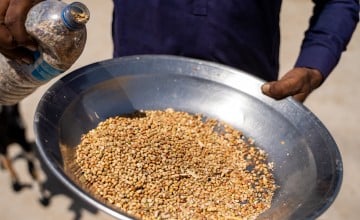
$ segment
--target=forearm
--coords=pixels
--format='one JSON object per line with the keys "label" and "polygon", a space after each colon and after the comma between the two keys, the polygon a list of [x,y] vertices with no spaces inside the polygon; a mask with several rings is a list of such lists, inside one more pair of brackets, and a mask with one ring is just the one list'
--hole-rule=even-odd
{"label": "forearm", "polygon": [[315,2],[314,13],[310,21],[310,27],[305,33],[305,37],[302,44],[300,54],[295,65],[297,67],[307,67],[319,70],[325,79],[338,63],[342,52],[346,50],[346,47],[349,42],[359,20],[359,4],[358,0],[312,0]]}

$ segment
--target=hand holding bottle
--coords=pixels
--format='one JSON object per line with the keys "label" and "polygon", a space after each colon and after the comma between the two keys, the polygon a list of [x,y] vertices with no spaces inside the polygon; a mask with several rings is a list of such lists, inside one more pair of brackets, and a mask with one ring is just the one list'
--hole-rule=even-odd
{"label": "hand holding bottle", "polygon": [[[0,105],[12,105],[17,103],[30,94],[37,88],[70,68],[81,54],[84,48],[87,34],[85,25],[89,19],[90,14],[86,6],[79,2],[74,2],[69,4],[56,0],[39,1],[19,0],[6,0],[0,2],[0,14],[2,11],[2,21],[0,31]],[[39,3],[32,5],[35,2]]]}
{"label": "hand holding bottle", "polygon": [[42,0],[23,0],[19,1],[13,0],[1,0],[0,3],[0,52],[9,59],[13,59],[23,63],[32,63],[33,61],[32,51],[35,51],[37,48],[37,42],[26,32],[24,23],[28,12],[33,6]]}

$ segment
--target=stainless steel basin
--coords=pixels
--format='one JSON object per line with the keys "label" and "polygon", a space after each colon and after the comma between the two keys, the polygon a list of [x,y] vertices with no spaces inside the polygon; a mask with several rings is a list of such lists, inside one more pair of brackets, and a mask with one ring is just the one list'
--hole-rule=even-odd
{"label": "stainless steel basin", "polygon": [[256,141],[256,145],[268,152],[270,162],[274,162],[274,171],[277,184],[281,186],[276,192],[270,209],[261,215],[258,219],[314,219],[323,213],[333,202],[339,190],[342,180],[342,160],[336,144],[331,135],[318,118],[304,106],[290,98],[277,101],[263,95],[260,89],[262,81],[238,70],[221,65],[192,59],[169,56],[157,56],[143,55],[107,60],[84,67],[70,73],[59,80],[45,93],[38,105],[34,119],[34,125],[37,146],[45,166],[67,187],[91,205],[119,219],[131,219],[127,215],[114,209],[92,195],[73,177],[73,173],[64,170],[67,164],[68,158],[72,159],[74,150],[80,140],[80,136],[96,126],[100,122],[109,117],[142,109],[159,109],[172,108],[193,113],[200,113],[228,122]]}

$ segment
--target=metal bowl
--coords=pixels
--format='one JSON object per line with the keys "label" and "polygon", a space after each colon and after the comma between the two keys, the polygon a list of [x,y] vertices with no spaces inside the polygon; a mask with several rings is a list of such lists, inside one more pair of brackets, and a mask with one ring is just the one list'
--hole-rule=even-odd
{"label": "metal bowl", "polygon": [[144,55],[119,58],[92,64],[72,72],[60,79],[44,94],[37,107],[34,119],[34,125],[37,146],[42,160],[47,168],[67,187],[91,205],[119,219],[131,219],[128,215],[111,207],[87,191],[66,168],[67,162],[74,156],[73,152],[80,140],[81,135],[96,127],[98,123],[109,117],[142,109],[159,109],[172,108],[192,113],[201,113],[229,123],[244,132],[245,136],[253,138],[258,146],[268,153],[270,162],[274,162],[274,172],[277,183],[280,187],[276,192],[270,209],[262,214],[258,219],[314,219],[323,213],[333,202],[338,193],[342,180],[342,160],[336,144],[331,135],[318,118],[304,106],[290,98],[276,101],[262,94],[260,88],[262,81],[244,72],[219,64],[181,57]]}

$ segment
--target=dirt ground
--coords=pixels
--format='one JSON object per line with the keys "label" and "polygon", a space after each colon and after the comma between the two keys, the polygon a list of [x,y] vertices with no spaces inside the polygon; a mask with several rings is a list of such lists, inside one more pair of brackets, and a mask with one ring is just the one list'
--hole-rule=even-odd
{"label": "dirt ground", "polygon": [[[358,211],[360,207],[360,192],[359,188],[360,174],[358,170],[360,166],[360,116],[359,112],[360,106],[360,87],[356,85],[360,80],[360,31],[358,27],[340,62],[332,74],[321,87],[308,98],[305,104],[323,123],[330,132],[337,143],[341,152],[344,166],[344,176],[340,193],[333,204],[319,219],[324,220],[336,220],[340,219],[353,220],[358,219]],[[89,220],[94,219],[103,220],[112,219],[105,214],[89,209],[81,209],[78,202],[60,194],[53,197],[48,207],[41,206],[38,201],[38,194],[36,186],[17,193],[13,192],[10,185],[10,179],[7,172],[0,170],[0,211],[2,220],[29,219],[45,220],[50,219],[84,219]],[[88,5],[91,12],[91,19],[88,25],[88,40],[87,45],[81,57],[68,72],[94,62],[110,58],[112,53],[111,26],[112,1],[81,1]],[[311,1],[297,0],[283,1],[281,20],[282,39],[281,50],[281,73],[284,73],[292,67],[298,54],[303,33],[307,26],[312,9]],[[33,118],[38,101],[46,90],[56,79],[39,89],[21,103],[21,109],[27,129],[27,136],[30,140],[34,140],[33,125]],[[27,182],[32,181],[26,171],[26,163],[20,160],[15,162],[15,168],[19,173],[22,181]],[[11,147],[11,155],[15,156],[20,151],[17,145]]]}

